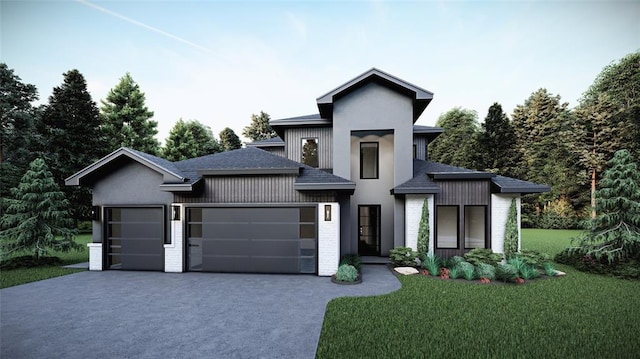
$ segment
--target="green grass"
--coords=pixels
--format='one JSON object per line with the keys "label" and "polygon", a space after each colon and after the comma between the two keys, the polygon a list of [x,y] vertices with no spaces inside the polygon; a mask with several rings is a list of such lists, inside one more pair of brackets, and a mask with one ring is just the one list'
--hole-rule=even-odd
{"label": "green grass", "polygon": [[[44,267],[23,268],[0,271],[0,288],[4,288],[27,283],[83,271],[82,269],[74,269],[62,268],[58,266],[48,266]],[[56,256],[60,258],[64,265],[86,262],[88,261],[88,250],[85,245],[91,241],[91,234],[76,235],[76,242],[82,244],[82,251],[73,251],[65,253],[54,251],[49,252],[46,256]],[[16,256],[30,254],[26,252],[15,253]]]}
{"label": "green grass", "polygon": [[[623,280],[580,272],[559,264],[557,268],[568,273],[566,277],[547,280],[539,280],[523,285],[483,285],[439,280],[422,276],[401,276],[402,287],[399,291],[381,296],[357,298],[339,298],[330,302],[327,308],[317,352],[317,358],[573,358],[629,357],[640,353],[640,343],[637,339],[640,328],[640,307],[636,304],[640,294],[640,282]],[[578,231],[523,230],[523,248],[534,249],[546,252],[552,256],[569,244],[569,237],[577,235]]]}

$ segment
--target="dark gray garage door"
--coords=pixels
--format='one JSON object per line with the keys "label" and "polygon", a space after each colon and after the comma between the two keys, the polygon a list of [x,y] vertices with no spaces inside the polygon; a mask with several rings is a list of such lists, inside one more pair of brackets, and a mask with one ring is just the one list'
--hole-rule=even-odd
{"label": "dark gray garage door", "polygon": [[189,208],[187,212],[188,216],[187,243],[188,270],[193,271],[276,273],[316,273],[316,207],[282,207],[264,208],[226,207],[224,208]]}
{"label": "dark gray garage door", "polygon": [[109,269],[140,270],[164,270],[164,207],[142,208],[124,208],[105,208],[105,236],[106,240],[105,257],[105,267]]}

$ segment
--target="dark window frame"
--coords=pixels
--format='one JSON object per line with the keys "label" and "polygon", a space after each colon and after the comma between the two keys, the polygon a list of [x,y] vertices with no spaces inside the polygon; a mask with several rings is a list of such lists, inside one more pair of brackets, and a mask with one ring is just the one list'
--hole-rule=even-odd
{"label": "dark window frame", "polygon": [[484,207],[484,247],[481,248],[488,248],[488,240],[489,236],[488,229],[489,226],[488,221],[488,205],[464,205],[464,224],[463,222],[464,230],[464,250],[470,249],[474,249],[477,247],[466,247],[466,233],[467,207]]}
{"label": "dark window frame", "polygon": [[[379,142],[375,141],[371,141],[369,142],[360,142],[360,179],[379,179],[379,164],[380,160],[379,151]],[[375,162],[376,160],[375,167],[375,177],[364,177],[364,163],[363,148],[367,148],[367,147],[371,148],[375,147]],[[374,144],[376,146],[370,146]]]}
{"label": "dark window frame", "polygon": [[[438,249],[449,250],[460,249],[460,205],[436,205],[435,208],[436,215],[434,220],[436,229],[435,234],[434,243],[435,241],[435,248]],[[455,214],[456,212],[456,247],[440,247],[438,237],[439,232],[438,219],[439,215],[438,210],[441,207],[452,207],[456,209]]]}
{"label": "dark window frame", "polygon": [[[320,162],[319,153],[320,155],[319,148],[320,150],[319,142],[319,138],[317,137],[302,137],[301,139],[300,156],[301,154],[300,161],[301,163],[306,164],[310,166],[315,168],[319,168]],[[316,145],[316,157],[317,165],[308,164],[304,162],[304,147],[306,143],[309,140],[314,140]]]}

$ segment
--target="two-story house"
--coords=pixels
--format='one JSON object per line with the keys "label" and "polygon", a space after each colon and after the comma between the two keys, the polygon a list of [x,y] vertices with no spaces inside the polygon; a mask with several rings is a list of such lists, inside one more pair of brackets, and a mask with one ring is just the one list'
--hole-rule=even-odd
{"label": "two-story house", "polygon": [[372,69],[317,98],[318,114],[270,121],[280,137],[248,144],[242,149],[176,162],[172,162],[127,148],[121,148],[68,178],[65,184],[87,186],[92,189],[94,210],[93,241],[90,245],[90,269],[162,270],[169,272],[196,271],[334,274],[341,255],[354,253],[366,256],[388,256],[390,249],[400,246],[416,247],[418,230],[424,204],[428,206],[430,230],[429,250],[445,257],[462,254],[473,248],[490,248],[501,253],[508,208],[516,200],[519,218],[521,194],[549,191],[549,187],[493,174],[454,167],[428,161],[427,145],[444,130],[414,124],[433,98],[432,93],[377,69]]}

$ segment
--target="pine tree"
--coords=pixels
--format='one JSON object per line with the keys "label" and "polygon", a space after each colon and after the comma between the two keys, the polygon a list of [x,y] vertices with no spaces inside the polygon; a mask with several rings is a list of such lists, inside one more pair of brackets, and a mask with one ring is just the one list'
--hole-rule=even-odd
{"label": "pine tree", "polygon": [[221,146],[215,139],[210,128],[195,120],[185,121],[179,119],[170,132],[162,152],[163,157],[170,161],[179,161],[183,160],[221,152]]}
{"label": "pine tree", "polygon": [[418,236],[417,241],[417,248],[418,256],[422,261],[428,255],[429,249],[429,238],[430,232],[429,221],[429,217],[428,198],[425,198],[423,203],[422,210],[421,218],[419,224]]}
{"label": "pine tree", "polygon": [[56,183],[44,160],[39,158],[31,162],[29,169],[22,178],[17,188],[13,189],[13,199],[9,200],[9,205],[6,212],[0,220],[0,236],[2,249],[5,254],[23,250],[31,250],[36,261],[50,249],[62,251],[68,251],[72,249],[81,249],[80,245],[73,240],[74,231],[70,229],[72,221],[67,210],[69,204],[64,194]]}
{"label": "pine tree", "polygon": [[39,154],[50,164],[51,171],[57,184],[61,186],[71,204],[71,215],[75,220],[89,219],[91,211],[91,193],[87,188],[63,186],[65,179],[108,153],[102,131],[98,108],[88,91],[86,82],[82,74],[77,70],[72,70],[63,74],[64,78],[63,83],[59,86],[54,88],[48,103],[44,108],[41,120],[38,124],[38,129],[40,144]]}
{"label": "pine tree", "polygon": [[505,259],[509,259],[513,257],[518,251],[518,233],[519,231],[518,227],[517,216],[516,199],[514,198],[511,203],[506,223],[505,234],[503,245],[503,252],[504,250]]}
{"label": "pine tree", "polygon": [[640,257],[640,171],[630,152],[626,150],[618,150],[609,162],[608,167],[600,181],[600,188],[596,192],[597,203],[596,207],[597,217],[586,222],[586,234],[579,239],[581,250],[599,259],[606,258],[610,262]]}
{"label": "pine tree", "polygon": [[158,133],[157,122],[151,119],[154,113],[145,106],[145,95],[140,89],[138,84],[132,78],[128,72],[114,88],[110,90],[105,100],[102,100],[101,114],[104,124],[103,128],[111,151],[121,147],[127,147],[154,155],[158,154],[160,147],[155,137]]}
{"label": "pine tree", "polygon": [[229,151],[242,148],[242,144],[239,138],[231,128],[227,127],[221,131],[219,135],[220,139],[220,143],[223,151]]}
{"label": "pine tree", "polygon": [[512,177],[516,175],[515,170],[517,166],[518,160],[516,145],[515,133],[512,125],[499,103],[494,103],[489,109],[485,121],[481,125],[481,130],[475,135],[474,158],[474,168],[499,174]]}
{"label": "pine tree", "polygon": [[477,114],[473,111],[456,107],[439,117],[435,125],[444,128],[444,132],[429,144],[429,158],[433,161],[456,166],[469,168],[473,166],[473,154],[475,150],[473,147],[473,139],[478,129]]}
{"label": "pine tree", "polygon": [[243,129],[243,135],[253,141],[259,141],[277,137],[277,133],[273,130],[269,124],[270,116],[266,113],[261,111],[259,115],[251,114],[251,124]]}

